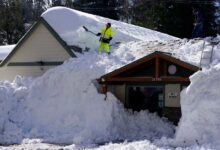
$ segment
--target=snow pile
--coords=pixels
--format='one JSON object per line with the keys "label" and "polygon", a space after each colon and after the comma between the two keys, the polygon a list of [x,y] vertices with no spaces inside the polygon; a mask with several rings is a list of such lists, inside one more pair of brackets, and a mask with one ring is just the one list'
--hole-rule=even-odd
{"label": "snow pile", "polygon": [[[130,62],[139,59],[156,51],[159,51],[167,53],[171,55],[176,58],[189,63],[196,66],[200,67],[200,61],[202,53],[202,50],[207,51],[211,51],[212,47],[212,46],[208,45],[212,42],[216,42],[220,41],[220,37],[220,36],[218,36],[214,38],[209,37],[202,39],[190,39],[192,40],[186,39],[168,40],[166,41],[134,41],[126,43],[121,44],[117,47],[113,49],[112,50],[114,56],[117,57],[126,62]],[[220,55],[219,51],[220,47],[220,42],[218,44],[213,47],[213,54],[212,61],[214,62],[220,60]],[[204,47],[204,43],[205,41],[205,45]]]}
{"label": "snow pile", "polygon": [[165,120],[163,120],[154,114],[150,114],[146,111],[135,114],[126,111],[116,98],[109,93],[106,101],[104,100],[105,96],[98,93],[96,88],[94,85],[95,79],[102,75],[107,70],[115,66],[114,60],[107,56],[88,53],[78,58],[74,58],[67,61],[62,65],[56,68],[50,70],[40,77],[35,79],[24,79],[17,77],[16,81],[13,83],[2,82],[0,90],[1,94],[0,98],[1,102],[0,125],[1,128],[0,133],[0,143],[6,144],[19,143],[26,138],[38,138],[45,142],[56,143],[62,143],[69,144],[73,143],[78,144],[94,144],[112,141],[141,139],[146,138],[151,139],[156,137],[159,138],[163,136],[173,136],[173,126]]}
{"label": "snow pile", "polygon": [[12,51],[15,46],[16,45],[8,45],[6,46],[0,46],[0,60],[2,60]]}
{"label": "snow pile", "polygon": [[195,74],[190,78],[191,82],[190,86],[181,93],[181,99],[182,117],[177,130],[175,140],[176,144],[181,145],[188,145],[196,143],[198,144],[205,143],[219,142],[220,134],[219,136],[220,124],[220,108],[219,110],[220,102],[220,91],[219,93],[220,85],[220,63],[216,63],[218,64],[211,66],[213,67],[207,70],[200,71]]}
{"label": "snow pile", "polygon": [[[11,111],[17,108],[16,107],[17,103],[15,103],[15,99],[12,92],[14,88],[12,84],[5,82],[1,82],[0,89],[0,115],[0,137],[1,141],[4,141],[11,140],[12,136],[11,138],[12,135],[14,139],[14,142],[20,142],[16,140],[18,139],[16,138],[20,138],[20,129],[16,127],[10,119],[9,116],[11,115]],[[7,134],[4,134],[5,131],[7,131]]]}
{"label": "snow pile", "polygon": [[175,50],[174,52],[175,54],[173,55],[181,60],[188,62],[197,66],[200,66],[200,62],[202,53],[202,50],[204,50],[204,54],[205,53],[212,50],[212,46],[211,43],[216,43],[216,44],[213,48],[213,54],[212,61],[219,60],[220,60],[220,55],[219,51],[220,45],[220,36],[218,36],[214,38],[213,37],[209,37],[202,39],[196,39],[188,40],[184,39],[185,42],[180,42],[181,46],[180,48]]}

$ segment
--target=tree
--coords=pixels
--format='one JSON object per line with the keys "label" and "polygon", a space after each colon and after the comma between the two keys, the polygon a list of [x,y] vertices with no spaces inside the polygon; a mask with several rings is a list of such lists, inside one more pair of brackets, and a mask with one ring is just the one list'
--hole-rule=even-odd
{"label": "tree", "polygon": [[193,22],[192,7],[197,6],[201,8],[204,12],[205,16],[205,26],[204,30],[205,36],[213,36],[216,32],[215,13],[217,9],[215,5],[214,0],[206,0],[204,1],[198,0],[146,0],[133,0],[133,4],[131,7],[131,23],[142,26],[162,32],[175,36],[182,38],[186,37],[190,39],[193,26]]}
{"label": "tree", "polygon": [[5,44],[13,44],[17,43],[20,38],[22,37],[25,32],[31,25],[32,24],[38,20],[43,12],[51,5],[50,0],[0,0],[0,19],[1,17],[0,24],[0,45]]}
{"label": "tree", "polygon": [[22,16],[22,12],[21,1],[19,0],[2,0],[0,3],[1,3],[0,16],[0,40],[1,44],[13,44],[17,42],[20,39],[24,32],[24,28]]}
{"label": "tree", "polygon": [[220,0],[216,0],[217,11],[216,15],[217,19],[216,18],[217,27],[217,31],[220,36]]}
{"label": "tree", "polygon": [[35,2],[33,4],[33,17],[35,21],[39,19],[42,13],[46,10],[48,6],[48,2],[44,0],[35,0]]}
{"label": "tree", "polygon": [[118,12],[118,7],[120,6],[120,2],[117,0],[75,0],[73,3],[73,7],[76,9],[93,14],[109,18],[114,19],[119,19]]}

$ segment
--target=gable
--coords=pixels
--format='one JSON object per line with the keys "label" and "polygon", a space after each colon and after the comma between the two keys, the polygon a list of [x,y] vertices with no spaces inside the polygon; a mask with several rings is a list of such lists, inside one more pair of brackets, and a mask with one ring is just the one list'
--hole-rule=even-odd
{"label": "gable", "polygon": [[106,81],[151,81],[159,80],[157,81],[163,81],[163,79],[166,79],[166,81],[171,80],[169,81],[176,80],[175,81],[179,80],[184,81],[189,81],[189,76],[191,75],[199,69],[198,67],[192,65],[177,59],[161,52],[155,52],[138,60],[121,68],[103,76],[101,78],[105,80]]}
{"label": "gable", "polygon": [[[180,64],[173,63],[172,61],[166,60],[162,58],[159,61],[159,66],[158,64],[159,70],[159,76],[173,76],[188,77],[195,72],[189,69],[179,65]],[[145,62],[140,65],[135,67],[136,68],[131,68],[131,69],[126,71],[122,73],[117,75],[117,77],[155,77],[156,75],[155,76],[157,66],[156,65],[156,58],[150,60],[146,62]],[[176,69],[175,73],[171,72],[172,70],[172,67],[176,67]],[[169,72],[169,70],[171,67],[171,70]]]}
{"label": "gable", "polygon": [[154,76],[155,70],[155,59],[152,59],[135,67],[128,70],[117,75],[115,76],[120,77],[137,77],[150,76]]}
{"label": "gable", "polygon": [[43,24],[40,24],[38,27],[26,41],[18,50],[18,52],[14,54],[9,62],[25,62],[44,61],[63,61],[69,58],[70,56],[65,50],[53,36],[46,28]]}
{"label": "gable", "polygon": [[73,53],[66,45],[59,36],[47,23],[42,17],[39,22],[34,25],[25,35],[18,43],[11,53],[6,57],[1,64],[1,66],[11,64],[22,64],[34,62],[59,62],[59,64],[67,59],[71,57],[76,57]]}

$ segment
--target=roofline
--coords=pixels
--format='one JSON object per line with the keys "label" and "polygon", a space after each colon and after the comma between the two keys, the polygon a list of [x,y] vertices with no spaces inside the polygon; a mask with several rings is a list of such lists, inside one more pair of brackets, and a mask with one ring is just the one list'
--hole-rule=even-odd
{"label": "roofline", "polygon": [[172,61],[172,60],[176,62],[175,63],[179,64],[183,64],[181,66],[185,68],[189,69],[193,71],[198,71],[200,68],[194,65],[188,63],[184,61],[178,59],[174,57],[168,55],[164,52],[158,51],[156,51],[152,53],[133,62],[113,71],[102,76],[99,78],[105,78],[111,76],[109,77],[114,76],[115,76],[125,71],[126,70],[130,69],[141,64],[154,58],[155,55],[160,55],[161,57],[162,58],[167,60]]}
{"label": "roofline", "polygon": [[63,64],[63,62],[61,61],[51,61],[53,62],[49,61],[38,61],[34,62],[13,62],[8,64],[8,66],[20,66],[18,67],[25,66],[55,66]]}
{"label": "roofline", "polygon": [[41,19],[41,20],[46,27],[52,34],[59,42],[61,44],[71,57],[76,57],[76,56],[72,51],[69,46],[68,46],[64,40],[62,40],[62,39],[58,34],[47,22],[42,16]]}
{"label": "roofline", "polygon": [[162,58],[168,61],[170,59],[171,59],[176,62],[173,63],[182,64],[181,66],[185,68],[189,69],[193,71],[197,71],[201,68],[189,63],[176,58],[165,54],[165,53],[162,52],[162,54],[161,52],[162,56],[161,54]]}
{"label": "roofline", "polygon": [[101,77],[101,78],[105,78],[111,76],[117,75],[121,73],[126,69],[128,69],[136,66],[142,63],[143,62],[145,61],[143,60],[149,59],[147,60],[153,59],[154,54],[155,52],[152,53],[144,57],[134,61],[135,62],[132,62],[124,66],[122,66],[122,67],[115,70],[102,76]]}
{"label": "roofline", "polygon": [[43,24],[56,39],[63,47],[71,57],[76,57],[76,56],[67,45],[66,42],[61,39],[61,38],[55,31],[46,21],[45,19],[41,17],[37,22],[33,24],[31,28],[26,32],[22,38],[21,38],[13,49],[4,60],[1,61],[0,66],[0,67],[4,66],[17,51],[21,46],[29,37],[37,28],[40,24],[40,23],[44,23]]}

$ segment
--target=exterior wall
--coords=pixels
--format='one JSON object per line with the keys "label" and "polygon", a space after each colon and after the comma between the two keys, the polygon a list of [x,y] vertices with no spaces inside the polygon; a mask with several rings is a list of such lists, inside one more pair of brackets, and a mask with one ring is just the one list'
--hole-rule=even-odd
{"label": "exterior wall", "polygon": [[35,77],[41,75],[49,69],[53,67],[54,66],[43,66],[45,67],[37,66],[11,66],[7,67],[8,66],[4,67],[1,67],[0,70],[0,80],[7,80],[11,81],[14,80],[14,79],[16,75],[27,76]]}
{"label": "exterior wall", "polygon": [[11,58],[9,62],[7,63],[14,62],[26,62],[45,61],[63,61],[69,58],[70,58],[70,56],[62,46],[55,38],[47,29],[42,23],[37,27],[37,29],[33,31],[31,35],[26,40]]}
{"label": "exterior wall", "polygon": [[108,90],[112,93],[124,104],[125,104],[125,94],[126,96],[125,89],[125,84],[121,85],[112,85],[108,86]]}
{"label": "exterior wall", "polygon": [[41,62],[39,61],[48,62],[62,62],[70,58],[71,57],[66,50],[59,42],[42,23],[37,26],[37,27],[24,42],[20,46],[11,57],[10,59],[4,66],[0,67],[0,80],[13,80],[16,75],[26,76],[30,76],[33,77],[41,75],[45,72],[50,68],[54,67],[57,65],[49,66],[30,66],[32,65],[25,66],[8,66],[8,64],[13,63],[32,63]]}
{"label": "exterior wall", "polygon": [[166,84],[165,87],[165,107],[180,107],[180,84]]}

